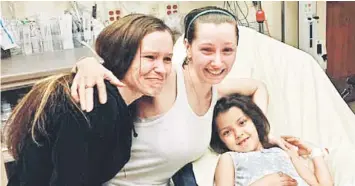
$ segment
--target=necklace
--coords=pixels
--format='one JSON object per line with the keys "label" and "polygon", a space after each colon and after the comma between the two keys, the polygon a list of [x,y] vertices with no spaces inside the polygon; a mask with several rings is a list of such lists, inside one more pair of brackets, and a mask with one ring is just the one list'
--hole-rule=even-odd
{"label": "necklace", "polygon": [[[197,93],[197,91],[193,81],[192,80],[190,72],[189,65],[187,65],[188,81],[190,81],[189,83],[192,88],[196,99],[199,106],[200,107],[204,106],[202,104],[202,102]],[[211,97],[212,99],[212,95],[211,93]],[[204,97],[201,98],[204,99]]]}
{"label": "necklace", "polygon": [[188,81],[193,90],[194,94],[199,106],[201,106],[201,102],[198,96],[196,89],[192,80],[190,72],[189,65],[187,65]]}

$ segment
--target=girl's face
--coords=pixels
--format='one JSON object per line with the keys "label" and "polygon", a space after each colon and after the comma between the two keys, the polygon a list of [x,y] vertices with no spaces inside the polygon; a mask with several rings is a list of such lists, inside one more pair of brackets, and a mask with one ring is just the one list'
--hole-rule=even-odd
{"label": "girl's face", "polygon": [[258,133],[254,124],[250,118],[246,116],[240,108],[236,107],[232,107],[225,112],[221,113],[220,112],[216,118],[216,121],[219,137],[229,150],[237,152],[248,152],[261,150],[263,148],[258,136]]}
{"label": "girl's face", "polygon": [[127,85],[136,89],[136,91],[142,93],[143,95],[154,96],[160,93],[167,79],[167,76],[170,74],[172,65],[171,63],[173,48],[173,42],[171,34],[167,31],[157,31],[146,35],[141,42],[140,46],[124,78],[124,81]]}
{"label": "girl's face", "polygon": [[189,64],[196,73],[198,77],[202,82],[210,84],[216,84],[222,81],[229,72],[233,65],[235,60],[237,46],[236,25],[231,23],[223,23],[219,24],[209,23],[197,23],[196,28],[195,38],[190,45],[186,40],[185,43],[188,51],[187,52],[188,58],[192,59],[192,62]]}

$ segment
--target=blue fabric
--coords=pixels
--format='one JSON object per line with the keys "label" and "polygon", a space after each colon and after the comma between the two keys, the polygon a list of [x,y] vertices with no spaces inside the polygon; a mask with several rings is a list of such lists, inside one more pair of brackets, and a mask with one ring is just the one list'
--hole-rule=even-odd
{"label": "blue fabric", "polygon": [[197,186],[196,180],[193,171],[192,163],[189,163],[182,168],[176,173],[174,175],[172,179],[175,186]]}

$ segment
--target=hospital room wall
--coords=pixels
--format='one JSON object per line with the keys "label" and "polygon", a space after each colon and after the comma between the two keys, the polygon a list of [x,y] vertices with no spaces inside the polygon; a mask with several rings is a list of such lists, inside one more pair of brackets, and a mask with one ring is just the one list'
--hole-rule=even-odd
{"label": "hospital room wall", "polygon": [[319,21],[319,25],[318,30],[319,37],[323,42],[325,45],[326,41],[326,1],[317,1],[317,10],[316,10],[319,17],[320,17]]}
{"label": "hospital room wall", "polygon": [[[113,10],[120,9],[123,15],[132,12],[138,12],[152,14],[162,18],[166,15],[166,6],[169,4],[178,4],[178,13],[185,14],[195,8],[211,5],[223,7],[223,1],[206,1],[184,2],[179,1],[159,2],[133,2],[111,1],[97,1],[98,9],[98,17],[104,20],[108,19],[108,11]],[[70,1],[58,1],[54,2],[46,1],[26,1],[28,2],[20,1],[16,2],[12,1],[5,2],[1,1],[1,15],[7,18],[14,17],[21,18],[33,16],[40,13],[44,16],[54,16],[62,14],[63,11],[71,7]],[[298,47],[298,1],[285,1],[285,42],[295,47]],[[261,4],[265,12],[271,37],[281,41],[282,34],[281,11],[281,1],[266,1]],[[320,0],[317,4],[317,12],[320,16],[319,33],[320,38],[325,42],[325,20],[326,2]],[[240,9],[245,13],[249,11],[247,18],[250,23],[253,23],[254,27],[256,27],[255,16],[256,11],[251,1],[244,2],[239,1]],[[94,1],[78,1],[80,7],[83,7],[89,11],[90,11]],[[243,18],[241,13],[237,8],[237,14],[240,19]]]}

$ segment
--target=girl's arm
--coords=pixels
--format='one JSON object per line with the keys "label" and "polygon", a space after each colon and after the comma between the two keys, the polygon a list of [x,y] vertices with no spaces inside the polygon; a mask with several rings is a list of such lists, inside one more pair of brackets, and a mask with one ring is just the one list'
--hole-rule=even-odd
{"label": "girl's arm", "polygon": [[[312,158],[312,163],[313,161],[315,175],[317,178],[320,185],[325,186],[332,186],[334,185],[330,172],[326,163],[323,155],[320,149],[313,148],[311,154],[314,154],[314,156],[310,158]],[[319,154],[314,153],[314,152],[316,151],[320,152]]]}
{"label": "girl's arm", "polygon": [[[305,180],[307,183],[308,184],[312,186],[316,186],[320,185],[316,177],[313,172],[312,172],[310,168],[308,168],[300,158],[297,153],[298,152],[288,152],[288,153],[295,168],[297,172],[303,180]],[[290,150],[288,151],[292,151],[294,150]]]}
{"label": "girl's arm", "polygon": [[262,110],[265,115],[267,111],[269,97],[268,92],[266,86],[263,82],[256,80],[248,78],[233,78],[231,79],[226,79],[221,82],[217,87],[218,89],[218,93],[220,97],[230,94],[235,93],[237,93],[248,96],[252,96],[252,98],[255,104]]}
{"label": "girl's arm", "polygon": [[234,181],[235,175],[234,166],[232,158],[228,153],[225,153],[220,156],[216,169],[215,174],[214,180],[215,178],[215,186],[234,186],[235,184],[235,179]]}
{"label": "girl's arm", "polygon": [[[300,176],[310,185],[332,186],[333,184],[334,186],[333,181],[323,156],[325,154],[318,148],[314,148],[312,149],[302,142],[297,138],[291,137],[293,138],[287,138],[286,141],[298,147],[298,151],[294,147],[287,145],[285,146],[289,148],[290,149],[286,151],[290,156],[292,162]],[[299,154],[304,155],[310,155],[311,157],[314,169],[314,172],[304,164],[304,163],[300,158]]]}

